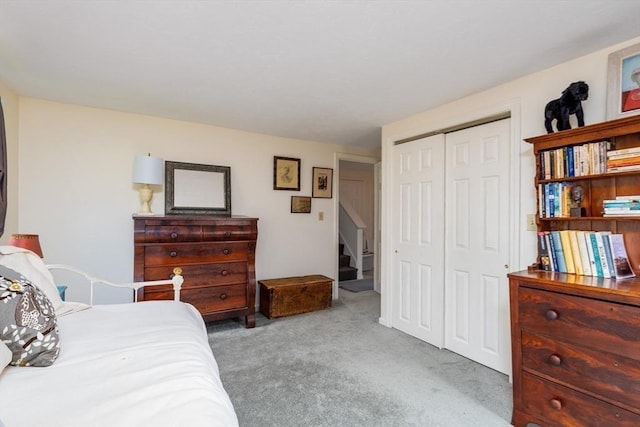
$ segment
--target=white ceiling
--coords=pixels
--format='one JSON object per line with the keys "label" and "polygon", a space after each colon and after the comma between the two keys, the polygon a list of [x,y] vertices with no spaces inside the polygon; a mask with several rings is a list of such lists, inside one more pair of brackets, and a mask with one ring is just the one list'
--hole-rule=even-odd
{"label": "white ceiling", "polygon": [[312,0],[196,1],[186,0],[124,1],[0,0],[0,78],[21,95],[63,102],[165,117],[293,138],[372,147],[379,146],[380,127],[385,124],[640,35],[640,0],[518,0],[328,1]]}

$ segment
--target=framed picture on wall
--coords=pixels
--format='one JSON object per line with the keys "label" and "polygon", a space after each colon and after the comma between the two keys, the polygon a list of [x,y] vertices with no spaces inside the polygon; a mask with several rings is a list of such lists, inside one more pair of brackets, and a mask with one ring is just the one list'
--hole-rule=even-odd
{"label": "framed picture on wall", "polygon": [[640,114],[640,43],[609,54],[608,65],[607,104],[607,119],[615,119]]}
{"label": "framed picture on wall", "polygon": [[291,213],[311,213],[311,202],[312,198],[307,196],[291,196]]}
{"label": "framed picture on wall", "polygon": [[313,167],[312,186],[312,198],[332,198],[333,170],[329,168]]}
{"label": "framed picture on wall", "polygon": [[274,156],[274,171],[273,175],[274,183],[273,190],[285,190],[300,191],[300,159],[294,158]]}

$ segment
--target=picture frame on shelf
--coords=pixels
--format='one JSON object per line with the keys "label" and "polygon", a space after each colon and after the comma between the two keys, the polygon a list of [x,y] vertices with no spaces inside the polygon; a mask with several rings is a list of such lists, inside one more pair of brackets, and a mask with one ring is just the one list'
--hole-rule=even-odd
{"label": "picture frame on shelf", "polygon": [[311,204],[312,198],[307,196],[291,196],[291,213],[311,213]]}
{"label": "picture frame on shelf", "polygon": [[640,44],[636,44],[610,54],[608,60],[607,95],[607,119],[610,120],[640,114]]}
{"label": "picture frame on shelf", "polygon": [[312,198],[332,198],[333,176],[333,169],[329,168],[313,167],[312,184]]}
{"label": "picture frame on shelf", "polygon": [[300,191],[300,159],[287,157],[274,156],[273,183],[273,189],[276,190]]}

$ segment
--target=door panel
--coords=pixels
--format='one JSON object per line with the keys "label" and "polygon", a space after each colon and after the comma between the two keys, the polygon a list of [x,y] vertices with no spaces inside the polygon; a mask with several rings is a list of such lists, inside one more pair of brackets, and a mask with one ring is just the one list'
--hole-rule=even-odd
{"label": "door panel", "polygon": [[444,135],[439,135],[395,146],[393,156],[394,166],[392,192],[392,198],[394,206],[392,222],[394,226],[392,243],[394,248],[392,295],[393,307],[392,326],[405,332],[439,347],[443,345],[444,296],[444,207]]}
{"label": "door panel", "polygon": [[446,207],[445,292],[445,347],[462,355],[504,373],[508,373],[510,369],[510,352],[508,306],[508,287],[505,267],[508,263],[509,255],[509,148],[510,123],[508,119],[447,134],[446,171],[447,194],[445,202]]}

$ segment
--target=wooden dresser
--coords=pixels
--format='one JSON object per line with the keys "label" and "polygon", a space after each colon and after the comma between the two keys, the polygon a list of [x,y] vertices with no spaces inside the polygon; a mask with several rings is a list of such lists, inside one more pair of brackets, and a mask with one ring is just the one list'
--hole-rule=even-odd
{"label": "wooden dresser", "polygon": [[514,412],[512,422],[515,427],[525,427],[529,422],[543,426],[640,426],[640,283],[637,279],[619,280],[544,271],[523,271],[509,274],[512,338]]}
{"label": "wooden dresser", "polygon": [[[134,281],[166,279],[171,276],[174,267],[182,267],[184,279],[180,300],[193,304],[201,313],[205,321],[244,317],[248,328],[255,326],[255,295],[256,291],[255,268],[255,249],[257,237],[257,219],[237,216],[226,217],[193,215],[153,216],[134,215]],[[171,286],[139,290],[138,300],[173,299]]]}

